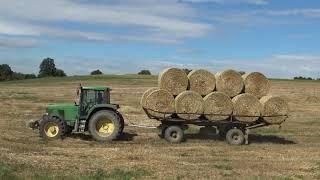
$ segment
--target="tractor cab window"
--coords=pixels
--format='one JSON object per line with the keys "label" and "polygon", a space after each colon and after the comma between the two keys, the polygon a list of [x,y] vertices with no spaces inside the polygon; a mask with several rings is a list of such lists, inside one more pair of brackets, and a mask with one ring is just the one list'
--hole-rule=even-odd
{"label": "tractor cab window", "polygon": [[86,115],[91,108],[95,105],[100,104],[109,104],[109,96],[108,91],[102,91],[88,90],[84,90],[82,91],[81,104],[81,113],[82,115]]}

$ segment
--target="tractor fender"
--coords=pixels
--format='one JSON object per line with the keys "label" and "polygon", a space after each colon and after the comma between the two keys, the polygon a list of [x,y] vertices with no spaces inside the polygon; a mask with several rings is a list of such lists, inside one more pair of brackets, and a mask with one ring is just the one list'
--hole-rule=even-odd
{"label": "tractor fender", "polygon": [[118,114],[119,114],[118,109],[119,109],[119,105],[113,104],[105,104],[103,105],[96,105],[92,107],[89,111],[87,116],[86,119],[89,120],[93,114],[101,110],[109,110],[113,111]]}

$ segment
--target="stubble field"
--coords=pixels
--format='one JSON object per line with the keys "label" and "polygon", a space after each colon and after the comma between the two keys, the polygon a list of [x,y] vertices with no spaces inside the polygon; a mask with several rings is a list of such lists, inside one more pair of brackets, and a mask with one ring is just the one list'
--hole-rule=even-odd
{"label": "stubble field", "polygon": [[45,111],[47,103],[62,102],[73,102],[75,98],[75,90],[80,84],[87,85],[110,85],[113,89],[111,95],[112,103],[120,104],[120,110],[127,122],[152,126],[157,125],[156,121],[148,119],[139,105],[140,97],[145,90],[156,85],[157,80],[156,76],[137,76],[133,75],[117,76],[107,75],[109,76],[83,77],[73,77],[58,79],[42,79],[23,81],[4,82],[0,84],[0,179],[133,179],[236,179],[320,179],[320,81],[304,81],[272,80],[272,94],[282,96],[290,103],[290,118],[283,124],[281,129],[277,126],[261,128],[251,132],[249,145],[237,146],[230,146],[215,136],[198,135],[198,127],[191,127],[187,132],[187,141],[181,144],[170,144],[158,137],[157,130],[129,127],[125,127],[125,134],[117,141],[102,144],[94,141],[87,135],[72,135],[60,140],[45,142],[40,139],[38,132],[26,128],[25,122],[31,119],[39,119]]}

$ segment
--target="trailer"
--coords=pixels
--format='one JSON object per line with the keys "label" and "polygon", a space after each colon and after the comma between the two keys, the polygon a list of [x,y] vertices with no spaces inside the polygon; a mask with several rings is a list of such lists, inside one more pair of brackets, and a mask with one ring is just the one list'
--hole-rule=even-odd
{"label": "trailer", "polygon": [[[188,129],[190,125],[194,125],[204,127],[210,129],[215,129],[214,133],[218,135],[232,145],[236,145],[249,144],[249,133],[251,129],[267,126],[274,125],[279,125],[280,128],[282,124],[288,117],[288,115],[266,116],[236,116],[232,115],[227,119],[225,120],[211,121],[205,118],[205,115],[217,115],[226,116],[222,114],[202,114],[198,119],[188,120],[182,119],[178,116],[179,114],[171,112],[161,112],[157,111],[147,108],[143,107],[143,109],[148,117],[148,118],[156,120],[162,123],[158,126],[159,132],[159,137],[164,139],[171,143],[180,143],[185,140],[184,131]],[[268,123],[263,120],[264,117],[281,117],[285,117],[285,120],[283,122],[276,124],[272,124]],[[241,122],[236,120],[236,117],[255,117],[260,118],[253,122]],[[161,114],[162,117],[152,115],[150,112]],[[194,114],[192,113],[180,113],[183,114]]]}

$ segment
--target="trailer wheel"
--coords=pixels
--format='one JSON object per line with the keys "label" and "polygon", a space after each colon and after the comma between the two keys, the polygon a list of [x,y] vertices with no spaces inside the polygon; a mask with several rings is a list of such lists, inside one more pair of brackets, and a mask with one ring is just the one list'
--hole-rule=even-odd
{"label": "trailer wheel", "polygon": [[170,126],[167,128],[166,129],[164,133],[164,137],[168,142],[173,143],[178,143],[182,142],[182,141],[184,137],[184,133],[181,127],[177,126]]}
{"label": "trailer wheel", "polygon": [[229,144],[234,145],[241,145],[243,144],[245,139],[244,134],[240,129],[234,128],[229,130],[228,131],[226,135],[226,139]]}

